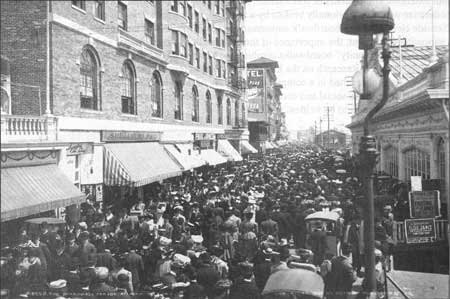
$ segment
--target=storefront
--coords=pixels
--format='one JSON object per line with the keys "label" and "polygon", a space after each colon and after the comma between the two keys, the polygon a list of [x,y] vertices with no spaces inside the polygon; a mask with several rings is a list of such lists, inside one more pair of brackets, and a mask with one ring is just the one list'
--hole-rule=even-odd
{"label": "storefront", "polygon": [[226,163],[227,159],[225,158],[216,151],[217,144],[216,135],[211,133],[193,133],[194,141],[194,149],[198,154],[201,159],[209,166],[214,166]]}

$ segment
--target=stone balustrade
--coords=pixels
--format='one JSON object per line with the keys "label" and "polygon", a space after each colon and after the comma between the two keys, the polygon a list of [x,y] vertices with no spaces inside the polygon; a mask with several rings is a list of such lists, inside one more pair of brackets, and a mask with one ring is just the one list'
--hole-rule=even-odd
{"label": "stone balustrade", "polygon": [[56,118],[52,116],[35,116],[13,115],[1,115],[1,135],[2,143],[25,142],[48,141],[56,141]]}

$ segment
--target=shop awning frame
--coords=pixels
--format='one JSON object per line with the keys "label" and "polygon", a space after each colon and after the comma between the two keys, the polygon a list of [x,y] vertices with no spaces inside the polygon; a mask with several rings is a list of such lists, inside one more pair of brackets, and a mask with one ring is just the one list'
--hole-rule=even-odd
{"label": "shop awning frame", "polygon": [[141,143],[112,143],[104,145],[104,184],[108,186],[125,186],[138,187],[169,178],[182,175],[182,168],[166,151],[162,145],[156,142],[143,142]]}
{"label": "shop awning frame", "polygon": [[257,151],[247,140],[242,140],[241,145],[241,153],[244,154],[254,154],[258,153],[258,149]]}
{"label": "shop awning frame", "polygon": [[[184,171],[186,171],[200,167],[204,165],[205,165],[205,163],[199,156],[192,154],[190,155],[183,152],[181,147],[177,145],[173,144],[165,144],[164,147],[169,154],[174,159],[180,164]],[[177,147],[181,149],[179,151]]]}
{"label": "shop awning frame", "polygon": [[214,150],[212,149],[202,149],[199,154],[200,158],[205,161],[208,165],[213,166],[220,165],[218,164],[223,164],[227,162],[227,159]]}
{"label": "shop awning frame", "polygon": [[236,149],[232,146],[228,140],[223,139],[219,139],[218,142],[218,149],[217,151],[229,161],[234,161],[238,162],[243,160],[242,157]]}
{"label": "shop awning frame", "polygon": [[66,175],[60,170],[56,164],[39,165],[5,168],[1,168],[1,222],[28,216],[51,210],[68,206],[74,204],[80,204],[86,200],[86,196],[78,189],[74,185]]}

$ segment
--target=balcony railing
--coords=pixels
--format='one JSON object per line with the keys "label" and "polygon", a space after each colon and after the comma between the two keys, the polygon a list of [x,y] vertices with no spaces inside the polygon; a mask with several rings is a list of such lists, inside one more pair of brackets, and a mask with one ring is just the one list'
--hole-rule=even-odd
{"label": "balcony railing", "polygon": [[56,141],[56,118],[49,116],[30,116],[8,115],[1,115],[1,135],[2,143],[15,142],[51,141]]}
{"label": "balcony railing", "polygon": [[[443,241],[447,240],[448,236],[448,221],[446,220],[437,220],[435,221],[436,227],[436,241]],[[393,234],[394,241],[397,241],[397,243],[406,243],[405,228],[405,226],[404,222],[399,221],[394,223],[394,227]]]}

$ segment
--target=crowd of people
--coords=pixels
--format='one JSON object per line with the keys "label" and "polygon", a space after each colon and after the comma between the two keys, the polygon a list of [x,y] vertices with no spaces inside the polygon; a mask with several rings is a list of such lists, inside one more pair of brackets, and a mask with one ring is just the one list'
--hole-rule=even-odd
{"label": "crowd of people", "polygon": [[[349,157],[305,146],[289,145],[270,154],[261,155],[221,167],[214,167],[201,171],[194,171],[170,184],[161,185],[149,196],[102,206],[89,198],[82,206],[81,219],[75,223],[68,222],[64,228],[43,223],[38,234],[23,230],[19,237],[20,246],[3,248],[1,264],[1,289],[11,297],[48,298],[241,298],[259,298],[269,276],[274,272],[289,269],[294,253],[304,254],[306,261],[314,265],[324,279],[327,298],[337,298],[350,290],[358,274],[362,276],[363,250],[361,202],[362,190],[360,182],[354,175],[354,165]],[[340,256],[326,254],[327,245],[320,230],[309,235],[305,221],[307,215],[320,210],[334,211],[341,216],[334,231],[342,243]],[[382,256],[388,254],[393,220],[390,207],[386,206],[384,212],[377,217],[376,236],[380,250],[376,252],[378,266]]]}

